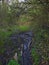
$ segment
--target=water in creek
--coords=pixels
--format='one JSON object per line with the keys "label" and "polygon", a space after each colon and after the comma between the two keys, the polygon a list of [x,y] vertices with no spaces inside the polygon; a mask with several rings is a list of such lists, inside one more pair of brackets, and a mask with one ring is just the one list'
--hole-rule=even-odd
{"label": "water in creek", "polygon": [[29,32],[22,35],[22,33],[20,36],[23,40],[23,44],[22,55],[21,62],[22,64],[20,65],[32,65],[32,63],[30,57],[30,52],[29,47],[32,41],[32,34],[33,33]]}

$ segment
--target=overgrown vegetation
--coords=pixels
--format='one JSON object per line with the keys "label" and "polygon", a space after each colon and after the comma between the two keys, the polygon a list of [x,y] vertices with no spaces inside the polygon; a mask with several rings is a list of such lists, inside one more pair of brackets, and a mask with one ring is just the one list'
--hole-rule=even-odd
{"label": "overgrown vegetation", "polygon": [[[3,53],[4,51],[2,47],[4,44],[5,41],[7,37],[11,35],[13,33],[19,31],[17,32],[23,31],[32,30],[34,33],[34,43],[35,43],[33,47],[34,47],[32,50],[32,54],[34,61],[34,65],[48,65],[49,57],[48,53],[49,51],[49,18],[48,20],[49,16],[49,12],[48,14],[49,10],[49,2],[48,4],[49,0],[45,1],[47,0],[27,0],[27,1],[23,3],[24,2],[19,3],[19,2],[14,3],[11,5],[10,6],[7,2],[6,4],[3,0],[2,4],[0,4],[0,53]],[[38,60],[39,62],[39,60],[42,62],[39,64]],[[39,53],[39,57],[38,55]],[[41,58],[41,60],[39,59]],[[1,49],[2,48],[2,51]]]}

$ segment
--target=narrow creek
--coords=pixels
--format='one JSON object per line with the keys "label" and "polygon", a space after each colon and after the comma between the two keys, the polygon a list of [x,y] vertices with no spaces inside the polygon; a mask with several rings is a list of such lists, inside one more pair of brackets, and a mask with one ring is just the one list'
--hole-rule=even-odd
{"label": "narrow creek", "polygon": [[30,51],[30,47],[32,40],[32,32],[28,32],[24,34],[20,34],[20,38],[21,37],[23,41],[23,45],[22,54],[22,59],[21,60],[22,64],[20,65],[32,65],[31,59],[30,56],[31,56]]}
{"label": "narrow creek", "polygon": [[[32,38],[33,36],[32,31],[27,31],[29,32],[25,32],[17,34],[13,34],[8,38],[11,39],[12,45],[9,49],[10,44],[6,44],[5,42],[5,49],[6,47],[5,55],[9,55],[10,57],[10,55],[14,49],[14,47],[17,47],[17,43],[20,43],[16,41],[18,41],[17,38],[21,38],[22,40],[21,41],[23,45],[22,50],[21,48],[22,53],[21,60],[21,65],[32,65],[30,57],[31,56],[30,51],[30,46],[32,42]],[[7,65],[7,63],[6,59],[2,58],[2,61],[3,65]],[[18,47],[20,46],[19,44]],[[4,55],[3,54],[3,56],[4,56]],[[10,59],[9,58],[9,60],[10,60]]]}

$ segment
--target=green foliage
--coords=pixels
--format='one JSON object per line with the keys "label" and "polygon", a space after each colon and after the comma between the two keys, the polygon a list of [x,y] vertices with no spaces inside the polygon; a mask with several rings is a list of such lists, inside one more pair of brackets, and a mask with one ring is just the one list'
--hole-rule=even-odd
{"label": "green foliage", "polygon": [[[3,0],[3,4],[1,5],[0,6],[0,47],[2,47],[3,46],[5,41],[7,37],[16,31],[19,31],[17,32],[22,31],[26,31],[32,29],[35,35],[34,37],[35,41],[34,47],[36,47],[32,49],[32,56],[34,60],[34,65],[39,65],[39,59],[40,59],[37,53],[35,53],[39,51],[37,50],[40,50],[39,55],[41,55],[41,57],[42,57],[44,62],[47,62],[49,59],[48,55],[49,49],[49,18],[48,20],[49,16],[49,6],[47,2],[49,1],[43,0],[27,0],[27,4],[23,3],[19,3],[19,4],[14,3],[11,5],[5,4]],[[22,22],[29,22],[27,21],[31,22],[31,25],[29,25],[27,24],[28,25],[23,25],[24,23]],[[3,47],[2,50],[0,48],[0,53],[3,53],[5,49]],[[43,30],[42,26],[46,26],[45,27]],[[22,25],[20,23],[23,23]]]}
{"label": "green foliage", "polygon": [[39,56],[35,49],[36,48],[32,48],[32,55],[33,61],[34,59],[33,65],[39,65]]}
{"label": "green foliage", "polygon": [[[48,32],[49,34],[48,30],[40,28],[41,29],[37,28],[39,29],[35,32],[35,39],[34,37],[35,41],[34,48],[35,48],[39,54],[41,58],[44,58],[40,60],[44,60],[40,63],[42,64],[43,61],[44,63],[47,62],[48,64],[48,58],[49,60],[48,55],[49,46],[48,42],[49,44],[48,37],[49,39],[49,35]],[[38,52],[38,51],[39,51],[40,52]]]}
{"label": "green foliage", "polygon": [[27,22],[28,20],[27,16],[23,16],[23,14],[21,18],[20,17],[20,22]]}
{"label": "green foliage", "polygon": [[19,65],[19,63],[15,60],[10,60],[8,64],[9,65]]}

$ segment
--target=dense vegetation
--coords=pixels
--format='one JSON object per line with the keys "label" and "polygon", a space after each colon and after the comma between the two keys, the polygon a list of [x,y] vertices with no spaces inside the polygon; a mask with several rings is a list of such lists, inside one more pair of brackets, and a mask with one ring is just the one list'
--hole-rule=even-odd
{"label": "dense vegetation", "polygon": [[27,1],[19,3],[18,1],[14,3],[11,4],[13,5],[9,5],[7,2],[6,4],[3,0],[2,5],[0,2],[0,52],[1,54],[5,52],[3,51],[6,49],[3,48],[5,41],[8,37],[9,36],[13,33],[16,32],[17,33],[21,31],[22,32],[23,31],[32,30],[34,34],[34,39],[33,40],[35,44],[32,43],[32,55],[34,64],[32,65],[48,65],[49,59],[49,53],[48,55],[49,51],[49,18],[48,20],[49,16],[49,12],[48,14],[49,10],[49,0],[27,0]]}

